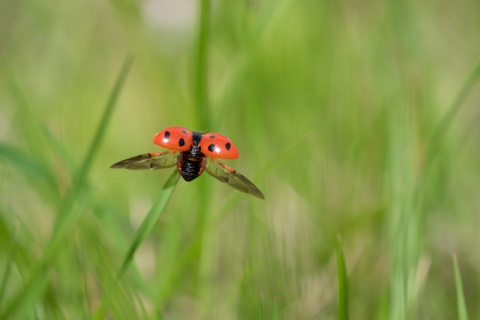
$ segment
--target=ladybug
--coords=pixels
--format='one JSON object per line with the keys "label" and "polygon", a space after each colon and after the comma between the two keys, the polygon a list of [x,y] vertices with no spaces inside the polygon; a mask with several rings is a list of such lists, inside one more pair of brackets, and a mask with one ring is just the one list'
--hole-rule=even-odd
{"label": "ladybug", "polygon": [[235,159],[240,156],[236,147],[229,138],[217,133],[204,133],[195,131],[191,132],[183,127],[176,126],[165,129],[155,135],[152,142],[169,150],[165,152],[158,152],[148,153],[132,157],[113,164],[110,168],[122,168],[134,170],[148,169],[153,170],[173,167],[177,166],[178,171],[184,180],[188,182],[193,180],[200,176],[205,170],[212,176],[222,182],[242,192],[250,194],[260,199],[264,199],[263,193],[250,181],[244,176],[232,168],[219,161],[218,159]]}

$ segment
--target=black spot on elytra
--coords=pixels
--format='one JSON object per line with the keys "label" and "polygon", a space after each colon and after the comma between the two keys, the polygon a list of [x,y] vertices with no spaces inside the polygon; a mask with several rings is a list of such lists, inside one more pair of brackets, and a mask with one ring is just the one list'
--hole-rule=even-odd
{"label": "black spot on elytra", "polygon": [[210,144],[208,147],[208,149],[210,152],[214,152],[215,148],[215,145],[214,144]]}
{"label": "black spot on elytra", "polygon": [[180,138],[178,144],[179,142],[179,146],[181,146],[181,147],[185,145],[185,140],[182,138]]}
{"label": "black spot on elytra", "polygon": [[165,139],[169,139],[170,135],[171,135],[169,131],[166,131],[164,135]]}
{"label": "black spot on elytra", "polygon": [[229,142],[228,141],[225,145],[226,149],[229,150],[230,150],[231,146],[231,143]]}
{"label": "black spot on elytra", "polygon": [[182,133],[186,134],[188,132],[184,129],[180,130],[182,131]]}
{"label": "black spot on elytra", "polygon": [[212,139],[216,138],[215,137],[214,133],[213,135],[212,133],[209,137]]}

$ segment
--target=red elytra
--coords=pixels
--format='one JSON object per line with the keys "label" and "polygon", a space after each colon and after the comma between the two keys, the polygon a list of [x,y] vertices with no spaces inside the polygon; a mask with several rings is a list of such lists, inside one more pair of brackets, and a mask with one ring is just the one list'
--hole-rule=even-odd
{"label": "red elytra", "polygon": [[[198,146],[203,154],[207,156],[224,159],[235,159],[239,157],[238,150],[231,140],[223,135],[216,133],[208,133],[204,134],[194,131],[193,135],[188,129],[176,126],[178,127],[171,127],[163,130],[156,134],[152,142],[167,149],[178,151],[189,151],[192,146]],[[193,139],[198,136],[199,140],[195,140]]]}
{"label": "red elytra", "polygon": [[182,127],[177,126],[168,128],[161,131],[155,135],[152,141],[153,143],[165,148],[172,150],[181,151],[188,151],[192,144],[192,133],[188,130]]}
{"label": "red elytra", "polygon": [[235,159],[239,157],[238,151],[236,147],[229,138],[217,133],[208,133],[203,135],[199,143],[200,151],[207,156],[218,158],[227,159]]}

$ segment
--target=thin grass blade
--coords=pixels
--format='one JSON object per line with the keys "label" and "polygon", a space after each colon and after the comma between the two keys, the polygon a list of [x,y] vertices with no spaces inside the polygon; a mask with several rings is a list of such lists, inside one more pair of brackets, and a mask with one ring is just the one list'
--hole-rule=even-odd
{"label": "thin grass blade", "polygon": [[170,199],[177,184],[179,177],[178,171],[175,169],[160,191],[154,203],[150,209],[137,232],[134,240],[128,250],[121,267],[116,276],[116,278],[112,278],[112,280],[105,291],[105,296],[100,306],[97,310],[92,319],[104,319],[106,310],[112,296],[115,292],[119,283],[117,280],[121,278],[131,264],[132,264],[135,252],[152,230],[163,212]]}
{"label": "thin grass blade", "polygon": [[95,156],[99,148],[104,136],[115,105],[125,79],[132,62],[132,57],[127,57],[124,63],[108,102],[98,128],[88,152],[80,168],[75,176],[73,187],[67,196],[62,207],[59,212],[53,233],[40,260],[33,268],[29,278],[27,278],[24,285],[18,293],[0,314],[0,319],[14,318],[28,303],[36,300],[41,293],[48,278],[48,268],[52,263],[61,247],[65,238],[69,234],[68,232],[74,225],[81,213],[81,210],[74,210],[83,206],[75,206],[87,192],[85,187],[87,178],[89,172]]}
{"label": "thin grass blade", "polygon": [[19,232],[19,226],[17,226],[14,236],[12,239],[11,243],[5,264],[5,269],[2,278],[0,288],[0,308],[3,300],[4,302],[5,300],[5,293],[8,281],[8,280],[10,276],[11,267],[14,261],[14,258],[17,240]]}
{"label": "thin grass blade", "polygon": [[201,0],[201,4],[199,22],[198,46],[196,54],[195,75],[195,90],[194,92],[196,100],[195,113],[196,125],[202,130],[208,128],[210,115],[208,111],[209,104],[208,89],[208,52],[209,28],[211,4],[211,0]]}
{"label": "thin grass blade", "polygon": [[90,168],[104,138],[106,130],[110,121],[120,93],[130,68],[133,62],[133,56],[127,56],[124,62],[120,73],[118,77],[114,88],[111,94],[103,115],[86,156],[83,162],[82,166],[78,172],[76,177],[78,181],[83,181],[89,172]]}
{"label": "thin grass blade", "polygon": [[15,100],[16,105],[18,108],[18,114],[21,118],[22,124],[19,132],[23,135],[28,148],[32,154],[35,154],[38,162],[47,163],[46,158],[46,151],[44,138],[41,126],[36,115],[34,113],[25,93],[25,90],[14,69],[9,63],[6,57],[0,54],[0,68],[7,77],[10,90]]}
{"label": "thin grass blade", "polygon": [[343,251],[343,247],[342,240],[339,234],[337,237],[337,245],[336,249],[337,263],[338,285],[338,312],[337,319],[342,320],[349,320],[348,313],[348,285],[346,267],[344,255]]}
{"label": "thin grass blade", "polygon": [[62,161],[63,164],[66,165],[66,170],[69,170],[71,172],[75,172],[78,167],[78,163],[74,159],[72,155],[65,147],[61,140],[50,132],[48,128],[44,126],[43,129],[46,140],[50,149],[55,156]]}
{"label": "thin grass blade", "polygon": [[456,117],[459,113],[463,105],[463,103],[476,84],[480,81],[480,59],[479,59],[456,95],[453,100],[447,112],[433,132],[429,140],[428,147],[426,154],[427,155],[425,167],[426,171],[423,182],[426,183],[429,172],[433,169],[432,165],[438,155],[438,150],[443,139],[447,135],[448,131]]}
{"label": "thin grass blade", "polygon": [[70,218],[72,206],[80,196],[82,192],[93,162],[102,142],[115,106],[131,65],[133,61],[133,57],[127,56],[125,60],[112,92],[110,96],[101,119],[87,153],[83,161],[81,166],[75,174],[73,186],[71,191],[67,197],[64,208],[57,218],[54,236],[58,233],[63,234],[62,231],[66,228],[65,225],[71,225],[68,220],[75,220]]}
{"label": "thin grass blade", "polygon": [[[195,54],[194,77],[194,90],[193,95],[195,99],[194,115],[195,125],[202,130],[210,128],[212,116],[210,105],[211,101],[209,95],[210,90],[209,85],[209,76],[211,71],[208,64],[209,58],[209,50],[211,46],[210,35],[212,0],[201,0],[199,4],[198,30],[197,46]],[[204,318],[203,307],[208,304],[202,298],[209,295],[204,292],[205,287],[200,279],[212,277],[209,273],[212,269],[209,265],[211,261],[210,257],[207,257],[201,254],[207,245],[206,229],[208,224],[208,219],[207,214],[211,198],[207,194],[205,186],[205,180],[199,180],[198,187],[200,200],[197,207],[199,214],[195,223],[196,232],[201,235],[199,249],[199,257],[195,263],[191,270],[195,276],[194,282],[198,292],[197,295],[200,299],[202,307],[198,311],[198,318]]]}
{"label": "thin grass blade", "polygon": [[17,167],[19,171],[29,176],[29,178],[35,177],[44,182],[48,185],[48,189],[54,191],[58,191],[55,178],[50,170],[40,162],[26,154],[22,151],[15,147],[0,143],[0,159],[2,158],[8,161],[12,166]]}
{"label": "thin grass blade", "polygon": [[468,320],[468,316],[467,311],[464,294],[463,292],[463,288],[461,276],[456,255],[454,253],[453,256],[453,262],[455,281],[456,285],[457,299],[457,303],[458,319],[461,320]]}
{"label": "thin grass blade", "polygon": [[117,277],[121,277],[130,265],[132,263],[133,257],[136,251],[141,244],[150,233],[160,217],[172,195],[179,178],[178,171],[175,169],[160,191],[160,192],[136,234],[135,238],[130,247],[124,260],[121,268],[118,273]]}

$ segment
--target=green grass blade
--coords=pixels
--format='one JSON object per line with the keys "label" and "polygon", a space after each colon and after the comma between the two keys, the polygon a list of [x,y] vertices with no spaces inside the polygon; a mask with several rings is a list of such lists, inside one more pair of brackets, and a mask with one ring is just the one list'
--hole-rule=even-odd
{"label": "green grass blade", "polygon": [[473,88],[475,84],[477,84],[480,79],[480,59],[479,59],[460,89],[454,99],[446,114],[443,117],[441,121],[435,129],[430,138],[426,155],[427,157],[425,167],[427,171],[424,176],[427,177],[429,172],[433,166],[432,165],[438,155],[438,149],[443,139],[446,135],[456,116],[459,112],[466,98]]}
{"label": "green grass blade", "polygon": [[80,181],[84,180],[88,173],[95,157],[98,151],[113,113],[114,108],[121,90],[125,81],[133,60],[133,56],[127,56],[124,62],[120,73],[117,79],[117,81],[108,101],[107,105],[91,144],[86,156],[76,178]]}
{"label": "green grass blade", "polygon": [[[195,126],[200,130],[206,130],[211,128],[211,120],[212,118],[209,93],[209,77],[210,71],[208,61],[209,47],[210,49],[211,0],[201,0],[199,10],[197,44],[195,55],[195,63],[194,67],[195,77],[194,90],[193,95],[195,103],[194,107],[195,113]],[[197,207],[199,214],[195,223],[195,230],[200,236],[200,243],[198,253],[199,258],[195,260],[195,264],[191,269],[195,276],[194,282],[196,283],[197,296],[201,299],[202,306],[208,304],[202,299],[206,296],[204,283],[201,279],[207,279],[211,277],[209,273],[212,269],[210,265],[210,256],[202,254],[208,246],[207,227],[209,223],[208,219],[208,215],[211,197],[207,193],[205,186],[205,180],[201,179],[197,185],[199,193],[200,200]],[[200,319],[204,316],[204,307],[198,311]]]}
{"label": "green grass blade", "polygon": [[101,119],[87,153],[83,161],[81,166],[76,173],[74,179],[74,184],[72,190],[66,200],[66,205],[63,211],[63,214],[58,215],[57,226],[55,230],[56,233],[64,229],[63,225],[66,224],[65,220],[69,220],[69,216],[71,212],[70,207],[79,197],[85,185],[91,166],[103,139],[119,95],[120,93],[131,65],[133,61],[133,57],[127,56],[125,60],[112,92],[110,96]]}
{"label": "green grass blade", "polygon": [[77,219],[81,215],[81,210],[74,210],[76,204],[81,199],[82,195],[85,191],[86,180],[95,156],[103,139],[111,115],[132,61],[132,57],[127,57],[122,68],[106,107],[98,128],[88,152],[82,164],[75,177],[72,189],[66,197],[63,206],[60,210],[52,235],[39,262],[34,266],[30,276],[26,281],[24,285],[2,313],[0,313],[0,319],[10,318],[21,311],[22,308],[30,302],[35,301],[39,294],[42,292],[47,279],[48,268],[52,263],[61,247],[65,238]]}
{"label": "green grass blade", "polygon": [[143,221],[126,255],[121,268],[118,273],[117,277],[121,277],[132,262],[134,254],[138,248],[152,230],[161,215],[164,211],[167,204],[172,195],[179,178],[178,170],[174,170],[171,175],[162,188],[153,205],[150,209],[146,217]]}
{"label": "green grass blade", "polygon": [[211,5],[210,0],[201,0],[198,43],[195,68],[195,91],[194,95],[196,104],[194,108],[196,124],[198,126],[198,130],[206,130],[209,126],[208,119],[210,119],[208,109],[209,109],[208,86],[208,46],[210,13]]}
{"label": "green grass blade", "polygon": [[390,120],[389,149],[386,177],[387,194],[389,199],[389,203],[387,215],[389,251],[391,258],[390,285],[390,320],[410,319],[418,301],[419,285],[415,280],[423,234],[421,230],[421,216],[415,203],[415,189],[416,178],[414,168],[414,153],[415,139],[413,133],[413,124],[407,107],[391,108]]}
{"label": "green grass blade", "polygon": [[116,278],[112,278],[110,283],[107,287],[105,296],[100,306],[93,317],[93,319],[103,319],[108,305],[112,296],[116,289],[118,284],[117,280],[123,275],[132,263],[135,252],[152,230],[157,222],[159,218],[164,211],[168,202],[173,194],[173,192],[180,176],[177,170],[174,170],[169,178],[165,183],[151,208],[150,209],[137,232],[134,240],[130,246],[121,267],[116,276]]}
{"label": "green grass blade", "polygon": [[457,258],[455,254],[453,254],[453,259],[454,273],[457,293],[458,317],[459,320],[468,320],[468,316],[466,306],[465,300],[463,292],[463,288],[460,271],[458,265],[458,263]]}
{"label": "green grass blade", "polygon": [[15,100],[15,104],[18,108],[18,113],[21,118],[22,124],[20,133],[23,135],[28,148],[32,154],[35,154],[39,162],[46,163],[46,156],[48,148],[45,147],[45,143],[43,133],[41,129],[41,125],[33,111],[31,106],[26,96],[25,91],[21,82],[16,74],[15,70],[9,63],[6,57],[0,54],[0,70],[2,70],[7,77],[10,90]]}
{"label": "green grass blade", "polygon": [[16,167],[24,174],[29,177],[36,177],[45,182],[46,182],[50,190],[58,191],[55,178],[52,174],[52,172],[40,162],[26,154],[22,151],[15,147],[0,143],[0,157],[6,160],[15,167]]}
{"label": "green grass blade", "polygon": [[338,234],[337,241],[336,253],[337,259],[337,263],[338,285],[338,312],[337,319],[342,320],[348,320],[348,285],[346,267],[341,237]]}
{"label": "green grass blade", "polygon": [[435,145],[434,142],[438,142],[447,131],[453,120],[458,113],[466,98],[471,91],[474,86],[480,79],[480,59],[479,59],[460,89],[453,101],[447,113],[444,117],[441,123],[432,137],[432,144]]}
{"label": "green grass blade", "polygon": [[73,155],[69,153],[60,139],[51,133],[47,127],[43,127],[43,131],[45,136],[45,138],[51,151],[57,158],[61,160],[64,165],[65,165],[67,170],[71,172],[75,172],[78,168],[78,163],[74,160]]}
{"label": "green grass blade", "polygon": [[14,260],[15,251],[16,247],[16,244],[19,232],[19,226],[17,226],[16,231],[12,240],[11,243],[7,257],[5,265],[5,269],[2,278],[0,288],[0,308],[3,301],[5,301],[5,293],[9,277],[10,277],[10,273],[12,264]]}

